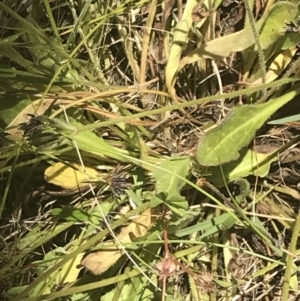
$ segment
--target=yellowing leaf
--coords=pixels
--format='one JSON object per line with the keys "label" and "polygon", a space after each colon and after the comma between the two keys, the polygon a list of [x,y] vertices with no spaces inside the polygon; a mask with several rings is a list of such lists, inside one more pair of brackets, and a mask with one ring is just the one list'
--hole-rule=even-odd
{"label": "yellowing leaf", "polygon": [[297,290],[298,288],[298,279],[297,275],[292,275],[294,276],[291,276],[289,283],[289,287],[293,290]]}
{"label": "yellowing leaf", "polygon": [[[116,263],[117,260],[123,255],[122,251],[115,248],[110,248],[103,251],[94,252],[89,254],[82,260],[81,264],[95,275],[100,275]],[[148,208],[143,214],[138,217],[131,223],[127,227],[123,228],[121,232],[117,237],[120,242],[123,243],[132,242],[131,238],[144,236],[146,234],[152,223],[151,208]],[[112,245],[114,241],[108,241],[103,245]]]}
{"label": "yellowing leaf", "polygon": [[79,265],[83,256],[83,254],[79,254],[74,258],[67,262],[63,267],[59,274],[59,279],[61,284],[64,283],[71,283],[76,281],[78,277],[81,268],[77,266]]}
{"label": "yellowing leaf", "polygon": [[87,167],[83,170],[82,166],[76,163],[71,163],[67,165],[63,163],[59,162],[46,169],[44,176],[46,182],[59,186],[66,189],[74,189],[79,188],[86,185],[88,176],[91,180],[97,178],[98,173],[95,169]]}
{"label": "yellowing leaf", "polygon": [[[287,66],[291,61],[295,54],[297,50],[296,46],[291,48],[292,49],[287,49],[280,53],[274,60],[268,69],[268,71],[266,75],[266,83],[272,82],[273,81],[278,77],[280,76]],[[260,77],[259,79],[251,83],[254,84],[252,85],[257,85],[262,84],[262,78]],[[250,81],[251,82],[251,78]]]}
{"label": "yellowing leaf", "polygon": [[82,265],[92,273],[95,275],[99,275],[106,271],[107,270],[113,265],[117,262],[118,259],[122,256],[122,252],[116,248],[106,251],[102,251],[94,252],[89,254],[82,260],[81,265]]}

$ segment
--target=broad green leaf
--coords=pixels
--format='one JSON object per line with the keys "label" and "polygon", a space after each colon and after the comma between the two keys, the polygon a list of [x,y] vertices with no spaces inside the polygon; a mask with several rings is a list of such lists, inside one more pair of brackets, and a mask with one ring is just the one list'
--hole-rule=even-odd
{"label": "broad green leaf", "polygon": [[285,32],[286,23],[294,21],[298,14],[298,9],[297,5],[292,3],[288,1],[279,1],[272,6],[268,14],[267,20],[262,29],[260,36],[260,41],[263,50],[269,50],[269,48],[273,46],[273,44],[277,42],[284,36]]}
{"label": "broad green leaf", "polygon": [[287,33],[284,38],[284,42],[282,46],[282,49],[285,50],[291,47],[292,47],[296,46],[300,44],[300,33],[296,32],[294,33]]}
{"label": "broad green leaf", "polygon": [[185,182],[184,180],[178,177],[186,178],[188,174],[190,167],[190,159],[187,157],[175,157],[168,159],[164,160],[154,172],[154,175],[156,183],[156,193],[158,194],[162,193],[165,194],[168,200],[179,198],[179,199],[183,197],[180,194],[180,189],[184,186]]}
{"label": "broad green leaf", "polygon": [[210,167],[205,174],[209,174],[206,177],[207,180],[217,186],[223,186],[227,183],[231,182],[239,178],[245,177],[249,175],[253,175],[261,177],[265,177],[268,173],[272,162],[277,160],[276,156],[269,156],[270,154],[257,153],[251,150],[245,149],[241,151],[241,154],[238,160],[230,162],[221,166]]}
{"label": "broad green leaf", "polygon": [[154,195],[150,200],[150,204],[151,208],[154,208],[160,205],[161,204],[165,203],[164,202],[163,198],[159,195]]}
{"label": "broad green leaf", "polygon": [[190,168],[190,158],[186,157],[176,157],[164,160],[159,166],[159,167],[155,169],[154,174],[156,185],[156,195],[152,199],[150,203],[151,207],[155,207],[160,204],[164,203],[169,206],[171,210],[180,216],[184,216],[188,207],[187,202],[184,197],[180,195],[180,190],[185,184],[184,178],[188,177],[188,173]]}
{"label": "broad green leaf", "polygon": [[167,194],[163,193],[161,193],[152,197],[150,201],[150,205],[153,209],[154,208],[162,204],[164,204],[168,206],[171,210],[174,213],[178,216],[182,217],[186,217],[189,214],[186,210],[188,209],[188,205],[186,199],[182,196],[179,195],[169,198]]}
{"label": "broad green leaf", "polygon": [[267,120],[274,113],[282,106],[287,103],[300,93],[300,88],[299,88],[284,95],[265,104],[253,105],[245,105],[234,107],[226,117],[223,122],[208,132],[201,138],[197,148],[196,157],[199,163],[204,166],[214,166],[232,161],[238,159],[240,155],[239,151],[250,143],[256,132]]}
{"label": "broad green leaf", "polygon": [[188,209],[188,204],[186,200],[183,196],[179,196],[168,199],[167,205],[171,210],[171,211],[177,214],[178,216],[183,217],[187,216],[187,214],[188,214],[186,210]]}

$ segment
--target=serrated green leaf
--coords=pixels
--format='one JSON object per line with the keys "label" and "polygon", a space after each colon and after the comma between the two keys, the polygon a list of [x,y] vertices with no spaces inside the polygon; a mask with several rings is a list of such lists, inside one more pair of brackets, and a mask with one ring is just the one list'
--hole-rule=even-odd
{"label": "serrated green leaf", "polygon": [[214,166],[232,161],[238,159],[240,155],[239,151],[244,147],[248,145],[258,129],[265,123],[267,119],[281,107],[300,93],[300,89],[299,88],[267,103],[258,105],[248,105],[238,106],[232,109],[230,113],[226,117],[222,123],[205,134],[200,140],[197,150],[196,157],[199,163],[204,166]]}

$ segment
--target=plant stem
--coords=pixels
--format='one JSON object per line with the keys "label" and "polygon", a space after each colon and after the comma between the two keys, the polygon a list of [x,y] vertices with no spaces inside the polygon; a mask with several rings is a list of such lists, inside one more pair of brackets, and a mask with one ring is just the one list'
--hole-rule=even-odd
{"label": "plant stem", "polygon": [[291,278],[293,270],[293,261],[296,256],[292,254],[296,254],[296,246],[300,229],[300,213],[298,213],[298,215],[296,219],[294,227],[291,241],[289,251],[287,254],[287,260],[285,273],[284,278],[284,282],[282,292],[282,299],[283,301],[287,301],[289,297],[290,278]]}
{"label": "plant stem", "polygon": [[[262,83],[266,83],[266,74],[265,59],[261,43],[260,44],[259,34],[256,28],[255,23],[255,22],[251,8],[248,1],[249,0],[245,1],[244,2],[246,11],[249,18],[250,25],[254,36],[257,47],[258,54],[259,64],[262,74]],[[264,89],[262,91],[264,95],[266,92],[266,90]]]}

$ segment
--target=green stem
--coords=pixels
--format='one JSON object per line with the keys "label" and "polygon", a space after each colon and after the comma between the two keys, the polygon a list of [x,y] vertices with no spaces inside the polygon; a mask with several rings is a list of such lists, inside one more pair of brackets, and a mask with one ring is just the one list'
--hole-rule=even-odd
{"label": "green stem", "polygon": [[20,147],[18,147],[16,154],[14,158],[13,162],[9,175],[8,179],[4,193],[4,194],[0,203],[0,218],[2,218],[2,215],[6,201],[10,188],[12,181],[12,180],[14,173],[15,168],[13,167],[15,166],[17,161],[19,157],[20,151]]}
{"label": "green stem", "polygon": [[293,261],[296,256],[296,246],[300,229],[300,213],[298,213],[298,215],[296,219],[294,227],[291,241],[288,255],[287,256],[287,260],[285,273],[284,278],[284,283],[282,291],[282,301],[287,301],[289,297],[290,280],[293,270]]}
{"label": "green stem", "polygon": [[[265,59],[261,43],[260,44],[259,34],[256,28],[255,23],[255,22],[251,8],[248,1],[244,1],[246,11],[249,18],[250,25],[254,36],[257,47],[258,53],[259,64],[262,74],[262,83],[266,83],[266,74]],[[266,89],[262,90],[264,95],[266,93]]]}

